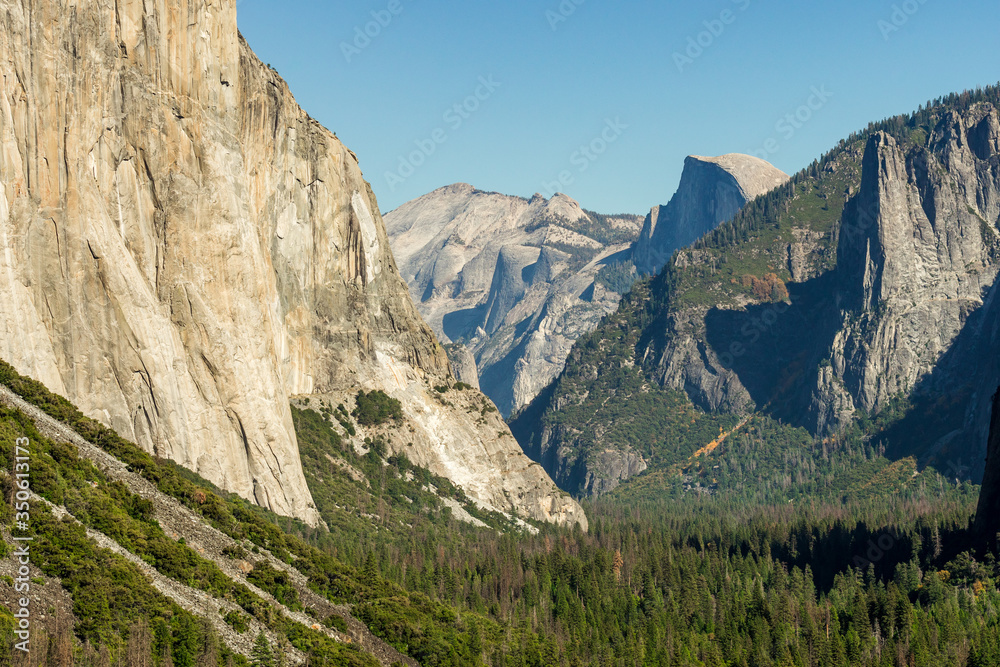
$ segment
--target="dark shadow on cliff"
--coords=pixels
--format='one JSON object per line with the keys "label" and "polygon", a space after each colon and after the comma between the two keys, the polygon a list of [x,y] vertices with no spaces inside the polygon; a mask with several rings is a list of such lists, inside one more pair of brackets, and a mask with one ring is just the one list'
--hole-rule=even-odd
{"label": "dark shadow on cliff", "polygon": [[559,380],[554,380],[533,398],[529,404],[508,418],[507,423],[513,435],[526,455],[534,461],[543,465],[540,447],[540,435],[542,418],[551,406],[556,384]]}
{"label": "dark shadow on cliff", "polygon": [[479,380],[481,389],[495,404],[505,419],[509,416],[514,406],[514,398],[511,380],[515,375],[516,363],[524,354],[529,339],[522,336],[531,323],[531,319],[527,318],[516,327],[514,334],[514,340],[521,339],[503,358],[481,371]]}
{"label": "dark shadow on cliff", "polygon": [[784,422],[814,430],[815,424],[809,423],[809,403],[818,378],[819,369],[829,351],[840,324],[839,312],[835,301],[836,285],[835,272],[831,271],[812,280],[788,285],[790,303],[783,302],[752,305],[743,310],[712,309],[705,316],[706,340],[726,368],[735,373],[759,409]]}
{"label": "dark shadow on cliff", "polygon": [[552,403],[558,381],[557,377],[533,398],[531,402],[517,413],[509,418],[507,422],[512,434],[518,442],[524,452],[529,458],[538,463],[552,476],[556,467],[555,452],[549,451],[549,461],[543,460],[543,454],[541,449],[542,425],[542,420],[547,411],[554,407]]}
{"label": "dark shadow on cliff", "polygon": [[459,341],[465,338],[469,334],[475,331],[476,326],[482,326],[484,322],[485,309],[482,305],[477,307],[461,310],[445,314],[442,321],[442,328],[446,336],[453,341]]}
{"label": "dark shadow on cliff", "polygon": [[992,397],[1000,380],[1000,281],[996,281],[984,298],[984,305],[970,314],[956,340],[931,371],[919,379],[909,396],[911,407],[905,414],[875,437],[877,443],[885,446],[886,456],[896,459],[915,455],[922,466],[931,465],[949,478],[966,479],[979,483],[983,475]]}

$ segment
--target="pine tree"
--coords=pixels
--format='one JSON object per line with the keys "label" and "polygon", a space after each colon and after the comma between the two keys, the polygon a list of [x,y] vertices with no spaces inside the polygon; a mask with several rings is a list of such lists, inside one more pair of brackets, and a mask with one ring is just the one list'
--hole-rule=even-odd
{"label": "pine tree", "polygon": [[251,664],[255,667],[276,667],[275,658],[271,645],[264,633],[262,632],[258,634],[251,652]]}

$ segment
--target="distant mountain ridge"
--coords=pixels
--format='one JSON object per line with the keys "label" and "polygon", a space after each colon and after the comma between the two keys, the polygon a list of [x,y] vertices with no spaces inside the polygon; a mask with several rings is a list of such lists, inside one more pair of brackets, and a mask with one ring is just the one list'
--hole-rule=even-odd
{"label": "distant mountain ridge", "polygon": [[639,231],[639,216],[604,216],[584,210],[576,201],[560,193],[547,200],[539,194],[530,199],[480,191],[467,184],[454,184],[407,203],[385,216],[387,230],[399,268],[423,317],[450,346],[453,363],[465,381],[477,382],[506,415],[526,403],[561,370],[565,356],[578,336],[592,329],[604,314],[612,312],[620,296],[601,279],[608,266],[630,271],[629,250]]}
{"label": "distant mountain ridge", "polygon": [[661,270],[675,251],[687,246],[735,215],[751,200],[774,189],[787,181],[789,176],[760,158],[741,154],[729,154],[717,157],[688,156],[685,160],[680,185],[668,205],[654,207],[646,218],[634,252],[634,262],[640,273],[653,274]]}

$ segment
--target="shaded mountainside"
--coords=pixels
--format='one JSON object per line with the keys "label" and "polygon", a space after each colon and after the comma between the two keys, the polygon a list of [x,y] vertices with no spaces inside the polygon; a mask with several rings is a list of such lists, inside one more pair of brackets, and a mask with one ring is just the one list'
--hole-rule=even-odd
{"label": "shaded mountainside", "polygon": [[973,529],[979,543],[993,549],[1000,548],[1000,387],[992,398],[992,403],[983,486],[974,522]]}
{"label": "shaded mountainside", "polygon": [[[851,137],[778,190],[756,199],[733,219],[675,256],[663,274],[637,284],[596,332],[577,342],[562,376],[510,423],[522,446],[569,490],[592,493],[616,487],[635,455],[669,464],[683,461],[709,442],[703,431],[727,429],[744,415],[760,412],[823,437],[842,433],[860,419],[866,429],[875,427],[868,418],[882,414],[872,442],[895,456],[915,455],[966,476],[980,477],[991,391],[997,384],[996,345],[1000,313],[995,306],[1000,180],[997,122],[997,88],[942,99],[911,116],[892,118]],[[628,410],[636,402],[649,404],[647,410]]]}
{"label": "shaded mountainside", "polygon": [[136,0],[32,3],[9,0],[2,3],[0,118],[0,354],[22,372],[69,396],[81,409],[157,455],[173,459],[221,486],[276,512],[315,523],[320,519],[301,469],[289,398],[320,393],[340,403],[360,389],[385,391],[400,400],[413,435],[397,447],[413,443],[411,456],[443,475],[466,482],[477,500],[495,509],[542,520],[574,521],[583,514],[523,455],[501,425],[480,423],[465,412],[433,400],[434,386],[452,381],[447,356],[418,314],[397,271],[376,201],[353,153],[298,106],[284,81],[254,55],[237,31],[236,3],[186,2],[169,8]]}
{"label": "shaded mountainside", "polygon": [[636,275],[630,260],[630,245],[637,237],[641,222],[638,216],[605,216],[583,210],[573,199],[559,193],[548,201],[538,194],[530,200],[477,190],[464,183],[439,189],[386,214],[385,222],[397,262],[419,310],[442,339],[450,342],[451,357],[463,380],[477,383],[506,415],[526,404],[561,371],[566,356],[577,337],[595,328],[601,317],[611,312]]}

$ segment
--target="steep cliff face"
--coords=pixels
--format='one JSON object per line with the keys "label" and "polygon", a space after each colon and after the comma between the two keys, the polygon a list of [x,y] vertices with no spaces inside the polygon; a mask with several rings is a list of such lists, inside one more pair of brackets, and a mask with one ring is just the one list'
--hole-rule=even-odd
{"label": "steep cliff face", "polygon": [[480,385],[505,415],[522,407],[559,373],[571,346],[580,335],[593,329],[602,316],[613,310],[621,296],[601,282],[599,274],[606,265],[629,271],[629,245],[639,230],[639,218],[627,216],[607,217],[585,212],[575,200],[560,194],[547,201],[538,194],[532,200],[478,191],[468,184],[455,184],[403,205],[386,216],[386,225],[400,269],[423,316],[443,339],[461,343],[474,354]]}
{"label": "steep cliff face", "polygon": [[868,141],[860,191],[847,208],[841,224],[838,257],[840,300],[844,316],[831,348],[832,372],[819,381],[815,429],[822,431],[843,427],[854,410],[877,411],[899,393],[909,393],[925,375],[934,370],[970,324],[974,327],[997,277],[997,222],[1000,217],[1000,185],[997,110],[984,106],[964,115],[949,113],[932,132],[927,146],[906,151],[892,137],[880,132]]}
{"label": "steep cliff face", "polygon": [[[355,156],[297,105],[284,82],[260,62],[237,33],[235,2],[180,2],[167,7],[134,0],[36,3],[2,2],[0,151],[0,315],[5,326],[0,355],[151,451],[176,460],[218,484],[280,513],[318,520],[302,475],[288,397],[381,388],[425,409],[420,388],[451,375],[446,355],[417,313],[396,270],[375,197],[362,175]],[[540,519],[563,520],[582,515],[572,503],[566,505],[542,472],[520,465],[520,476],[505,479],[496,464],[520,452],[473,426],[477,438],[450,441],[447,427],[436,432],[441,447],[424,462],[452,474],[462,466],[444,463],[446,450],[467,450],[461,461],[483,475],[483,503]],[[472,419],[441,407],[433,416],[464,431]],[[537,502],[529,509],[511,491],[531,487]]]}
{"label": "steep cliff face", "polygon": [[789,177],[765,161],[755,157],[739,154],[729,154],[718,157],[690,156],[686,158],[679,188],[668,205],[653,208],[644,223],[635,251],[635,264],[642,273],[652,274],[662,269],[675,250],[686,247],[722,223],[730,219],[751,200],[785,183]]}
{"label": "steep cliff face", "polygon": [[[916,390],[939,394],[952,378],[966,380],[976,367],[970,346],[955,347],[963,331],[969,334],[987,314],[982,308],[996,280],[997,219],[1000,215],[1000,190],[991,128],[996,126],[996,109],[981,106],[965,115],[950,112],[936,125],[924,146],[904,146],[884,131],[870,136],[862,152],[860,179],[829,236],[836,245],[836,270],[823,271],[816,253],[800,262],[787,261],[790,301],[763,305],[746,299],[719,308],[706,305],[671,311],[654,377],[664,386],[683,390],[702,408],[740,413],[767,405],[819,434],[839,431],[863,411],[866,415],[884,409],[892,399]],[[701,266],[712,260],[696,250],[678,259],[679,270]],[[823,233],[804,225],[790,230],[792,239],[823,237]],[[966,365],[967,371],[939,370],[931,390],[929,376],[942,363]],[[779,266],[785,250],[780,245],[771,250],[770,266]],[[803,255],[790,243],[788,258]],[[975,151],[970,136],[982,137]]]}

